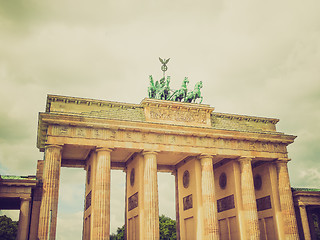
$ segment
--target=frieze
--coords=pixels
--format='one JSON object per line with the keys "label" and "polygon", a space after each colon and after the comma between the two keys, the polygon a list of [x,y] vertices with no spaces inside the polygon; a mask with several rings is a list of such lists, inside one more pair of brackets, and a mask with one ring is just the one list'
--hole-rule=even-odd
{"label": "frieze", "polygon": [[193,111],[185,111],[177,110],[177,111],[173,109],[155,108],[151,107],[150,110],[150,118],[152,119],[168,121],[185,122],[203,124],[207,124],[207,115],[208,114],[199,112]]}
{"label": "frieze", "polygon": [[164,141],[164,135],[158,134],[156,134],[156,141],[159,143],[163,143]]}
{"label": "frieze", "polygon": [[86,131],[84,129],[80,128],[76,128],[76,134],[75,135],[79,137],[85,137]]}
{"label": "frieze", "polygon": [[92,132],[93,138],[103,138],[103,134],[105,132],[98,129],[92,129]]}
{"label": "frieze", "polygon": [[176,142],[176,136],[172,135],[169,137],[169,143],[171,144],[175,144]]}
{"label": "frieze", "polygon": [[63,136],[67,136],[70,135],[70,127],[66,126],[55,125],[54,127],[53,125],[53,135]]}
{"label": "frieze", "polygon": [[117,137],[116,133],[117,135],[117,131],[115,130],[105,130],[108,132],[106,134],[107,138],[112,139],[116,139]]}
{"label": "frieze", "polygon": [[85,138],[107,140],[111,140],[125,142],[148,143],[194,147],[202,147],[216,149],[229,149],[262,152],[279,153],[286,154],[287,152],[285,143],[277,143],[243,140],[230,139],[216,138],[211,138],[207,136],[198,136],[174,134],[166,134],[141,132],[132,130],[118,129],[110,129],[86,127],[52,125],[49,135],[77,138]]}

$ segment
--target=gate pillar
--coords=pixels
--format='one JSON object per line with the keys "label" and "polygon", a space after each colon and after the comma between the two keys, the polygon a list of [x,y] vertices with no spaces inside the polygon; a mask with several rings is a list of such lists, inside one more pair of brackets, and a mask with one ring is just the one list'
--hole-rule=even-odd
{"label": "gate pillar", "polygon": [[54,145],[47,145],[45,152],[45,159],[43,177],[43,190],[40,210],[39,223],[38,234],[39,240],[43,240],[48,239],[48,234],[50,235],[50,239],[53,240],[55,239],[56,232],[57,216],[58,205],[59,185],[60,178],[61,158],[61,154],[62,146]]}
{"label": "gate pillar", "polygon": [[283,216],[284,230],[286,239],[299,239],[298,229],[297,224],[294,208],[292,195],[290,183],[289,179],[289,175],[287,165],[288,159],[279,159],[276,161],[277,167],[278,179],[279,195],[280,199],[281,211]]}
{"label": "gate pillar", "polygon": [[220,239],[219,232],[219,228],[216,203],[214,195],[214,176],[213,167],[212,156],[208,155],[200,155],[201,169],[201,183],[202,193],[203,215],[203,222],[204,230],[203,239],[211,240],[216,239],[216,240]]}
{"label": "gate pillar", "polygon": [[301,219],[302,226],[305,240],[311,240],[310,229],[308,219],[306,208],[306,205],[302,202],[300,200],[299,204],[299,208]]}
{"label": "gate pillar", "polygon": [[110,155],[112,150],[108,148],[97,148],[96,165],[96,173],[94,185],[93,202],[92,226],[92,239],[99,240],[109,240],[110,230],[110,185],[111,163],[111,159]]}
{"label": "gate pillar", "polygon": [[251,161],[252,159],[248,157],[242,157],[237,160],[240,162],[240,168],[241,188],[241,192],[243,212],[243,218],[244,223],[243,225],[246,229],[246,234],[247,239],[252,239],[260,240],[260,233],[259,226],[257,209],[255,193],[254,186],[253,178]]}
{"label": "gate pillar", "polygon": [[144,170],[143,174],[144,180],[144,206],[145,228],[145,235],[146,233],[145,239],[149,240],[159,239],[159,217],[158,198],[158,194],[157,171],[157,161],[156,157],[157,153],[150,151],[143,152],[144,158]]}
{"label": "gate pillar", "polygon": [[30,213],[30,204],[31,198],[21,198],[20,212],[18,228],[17,239],[20,240],[27,240],[28,238],[29,223]]}

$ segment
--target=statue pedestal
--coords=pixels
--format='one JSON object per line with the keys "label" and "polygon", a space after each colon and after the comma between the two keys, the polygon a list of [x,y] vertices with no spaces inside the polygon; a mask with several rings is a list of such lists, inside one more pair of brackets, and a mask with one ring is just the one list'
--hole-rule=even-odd
{"label": "statue pedestal", "polygon": [[215,109],[209,105],[189,103],[181,102],[177,102],[161,100],[145,98],[141,103],[144,109],[146,120],[149,122],[164,123],[180,125],[188,126],[211,127],[211,112]]}

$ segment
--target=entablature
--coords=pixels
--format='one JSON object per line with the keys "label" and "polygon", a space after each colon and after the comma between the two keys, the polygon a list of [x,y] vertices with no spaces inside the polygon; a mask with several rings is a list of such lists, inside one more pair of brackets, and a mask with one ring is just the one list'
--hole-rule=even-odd
{"label": "entablature", "polygon": [[147,146],[154,147],[167,151],[188,152],[198,153],[206,152],[224,154],[231,151],[234,156],[238,152],[255,152],[256,155],[262,157],[263,153],[269,156],[273,154],[275,158],[282,157],[287,157],[287,153],[286,146],[294,141],[295,136],[280,134],[282,133],[257,133],[215,129],[203,127],[180,126],[156,123],[121,121],[74,116],[49,113],[41,113],[40,118],[41,124],[47,126],[47,130],[41,142],[39,142],[40,150],[44,150],[44,144],[78,144],[87,145],[91,140],[92,144],[97,144],[97,140],[101,145],[108,143],[116,147],[127,148],[143,149]]}

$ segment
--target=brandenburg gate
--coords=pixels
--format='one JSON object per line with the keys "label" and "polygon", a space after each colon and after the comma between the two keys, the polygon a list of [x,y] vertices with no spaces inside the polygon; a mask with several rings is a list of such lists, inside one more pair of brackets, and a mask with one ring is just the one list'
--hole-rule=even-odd
{"label": "brandenburg gate", "polygon": [[41,197],[34,198],[32,211],[39,214],[39,219],[32,220],[33,231],[40,240],[55,239],[56,232],[60,169],[64,167],[75,167],[84,168],[86,175],[83,240],[96,240],[109,239],[110,229],[110,173],[112,169],[122,169],[126,174],[126,199],[125,210],[126,239],[159,239],[158,181],[157,171],[171,172],[175,177],[177,237],[184,240],[221,239],[299,239],[287,167],[288,159],[287,146],[293,142],[296,137],[276,131],[277,119],[220,113],[215,112],[210,105],[146,98],[139,104],[132,104],[53,95],[48,95],[47,100],[46,111],[39,114],[38,141],[38,148],[45,153],[44,160],[38,163],[38,177],[42,183],[39,193]]}

